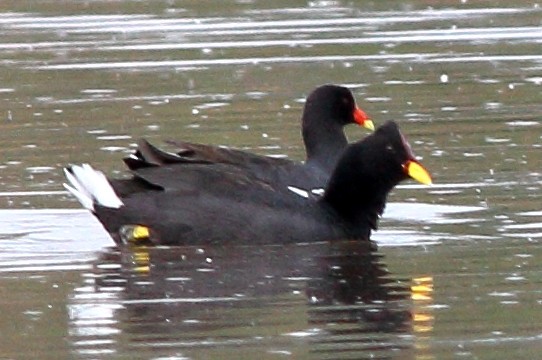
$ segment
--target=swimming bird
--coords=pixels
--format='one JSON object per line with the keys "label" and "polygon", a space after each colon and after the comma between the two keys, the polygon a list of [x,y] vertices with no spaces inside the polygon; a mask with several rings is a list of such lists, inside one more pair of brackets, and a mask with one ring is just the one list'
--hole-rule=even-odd
{"label": "swimming bird", "polygon": [[65,171],[69,184],[64,185],[81,203],[95,215],[117,244],[140,240],[152,244],[169,245],[228,244],[276,244],[348,239],[368,240],[372,230],[377,228],[379,218],[384,210],[388,194],[398,183],[410,177],[424,184],[432,184],[431,176],[415,157],[408,143],[395,122],[389,121],[365,138],[346,147],[324,189],[298,188],[262,180],[240,167],[224,163],[173,163],[152,167],[142,167],[131,171],[132,179],[110,180],[87,164],[68,167]]}
{"label": "swimming bird", "polygon": [[145,140],[139,141],[137,151],[124,159],[127,166],[132,170],[178,163],[223,163],[237,167],[246,173],[256,177],[260,180],[290,186],[316,187],[325,185],[340,156],[348,143],[343,129],[346,125],[355,123],[374,131],[374,125],[365,112],[358,107],[351,91],[346,87],[328,84],[318,87],[309,94],[305,103],[302,118],[302,135],[306,151],[306,160],[301,162],[269,157],[235,149],[178,141],[167,141],[179,150],[172,153],[160,150]]}

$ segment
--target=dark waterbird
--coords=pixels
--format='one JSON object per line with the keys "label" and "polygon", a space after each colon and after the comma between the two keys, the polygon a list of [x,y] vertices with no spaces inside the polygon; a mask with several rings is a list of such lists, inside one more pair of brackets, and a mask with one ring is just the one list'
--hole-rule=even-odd
{"label": "dark waterbird", "polygon": [[410,177],[424,184],[431,184],[430,175],[415,158],[410,147],[395,122],[389,121],[363,140],[348,145],[338,162],[325,189],[301,189],[264,181],[236,166],[222,163],[176,163],[153,167],[143,167],[132,171],[133,178],[122,180],[108,180],[103,174],[87,165],[68,167],[65,172],[70,184],[65,186],[88,209],[92,211],[118,244],[135,238],[166,245],[247,243],[245,244],[308,242],[348,238],[369,239],[371,230],[377,228],[377,221],[384,209],[388,193],[400,182]]}
{"label": "dark waterbird", "polygon": [[178,141],[168,141],[179,150],[173,153],[161,151],[144,140],[140,141],[136,152],[123,160],[131,170],[137,170],[141,168],[161,166],[180,163],[200,163],[227,164],[237,167],[246,174],[277,185],[303,187],[321,187],[325,185],[340,156],[347,145],[347,139],[343,130],[344,126],[355,123],[374,131],[373,123],[362,110],[358,107],[350,90],[344,87],[335,85],[323,85],[311,92],[306,101],[302,117],[302,135],[306,151],[306,159],[304,163],[283,159],[272,158],[235,149]]}

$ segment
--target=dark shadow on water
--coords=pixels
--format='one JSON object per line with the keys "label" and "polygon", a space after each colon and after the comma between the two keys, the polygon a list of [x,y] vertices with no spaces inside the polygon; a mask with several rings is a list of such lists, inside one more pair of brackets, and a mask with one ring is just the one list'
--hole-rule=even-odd
{"label": "dark shadow on water", "polygon": [[108,249],[96,261],[92,272],[85,275],[85,285],[75,291],[71,300],[70,323],[74,351],[81,357],[121,353],[158,356],[185,356],[189,358],[211,357],[236,358],[258,354],[285,354],[295,358],[343,359],[358,358],[393,358],[412,347],[412,305],[410,281],[399,279],[388,272],[380,254],[373,243],[353,241],[331,243],[258,247],[244,246],[223,248],[217,247],[196,247]]}

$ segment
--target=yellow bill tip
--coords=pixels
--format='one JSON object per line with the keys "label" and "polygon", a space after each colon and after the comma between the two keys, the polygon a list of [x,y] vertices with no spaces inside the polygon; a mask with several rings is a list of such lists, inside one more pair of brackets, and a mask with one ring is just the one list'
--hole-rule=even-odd
{"label": "yellow bill tip", "polygon": [[373,121],[369,119],[366,119],[363,124],[364,127],[372,131],[376,130],[375,129],[375,127]]}
{"label": "yellow bill tip", "polygon": [[411,160],[406,164],[405,169],[408,176],[424,185],[432,185],[432,180],[431,176],[429,173],[421,164],[416,161]]}
{"label": "yellow bill tip", "polygon": [[359,125],[371,130],[372,131],[374,131],[374,126],[373,121],[369,118],[365,112],[358,107],[356,106],[354,109],[353,114],[354,122],[358,124]]}

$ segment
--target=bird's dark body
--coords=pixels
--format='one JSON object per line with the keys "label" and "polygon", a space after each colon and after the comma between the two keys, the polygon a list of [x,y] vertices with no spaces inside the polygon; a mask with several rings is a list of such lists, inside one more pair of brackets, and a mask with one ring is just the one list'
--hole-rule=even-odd
{"label": "bird's dark body", "polygon": [[99,206],[95,207],[95,214],[114,238],[118,239],[119,228],[124,225],[143,225],[151,229],[152,241],[158,244],[243,243],[251,244],[272,243],[310,242],[349,238],[368,239],[372,229],[376,228],[378,218],[383,212],[388,194],[396,184],[407,178],[401,164],[410,156],[397,127],[394,122],[389,122],[364,140],[349,145],[332,175],[324,195],[315,195],[307,188],[307,197],[295,193],[278,182],[263,180],[239,167],[221,163],[188,163],[143,167],[132,171],[133,179],[112,180],[111,184],[124,203],[124,207],[113,209]]}

